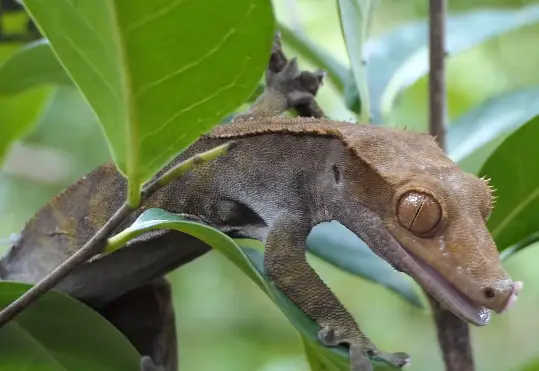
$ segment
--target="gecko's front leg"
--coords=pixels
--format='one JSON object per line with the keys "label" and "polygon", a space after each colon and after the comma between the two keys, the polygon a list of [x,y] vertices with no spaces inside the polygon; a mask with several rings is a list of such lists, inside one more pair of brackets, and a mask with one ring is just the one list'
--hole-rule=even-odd
{"label": "gecko's front leg", "polygon": [[362,333],[353,317],[329,288],[307,262],[306,253],[306,240],[314,223],[307,217],[288,214],[282,214],[272,224],[267,237],[264,258],[264,266],[265,272],[269,279],[292,301],[308,316],[316,322],[320,328],[319,339],[324,345],[333,346],[347,342],[350,346],[350,362],[352,371],[371,371],[373,368],[370,360],[374,357],[382,359],[397,367],[402,367],[409,362],[410,357],[404,353],[396,353],[392,354],[379,351],[375,345]]}

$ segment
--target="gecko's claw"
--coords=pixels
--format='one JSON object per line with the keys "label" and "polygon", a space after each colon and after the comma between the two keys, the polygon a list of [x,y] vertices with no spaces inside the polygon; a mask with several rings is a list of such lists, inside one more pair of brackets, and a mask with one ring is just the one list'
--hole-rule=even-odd
{"label": "gecko's claw", "polygon": [[341,342],[338,338],[335,332],[335,330],[327,326],[325,326],[320,329],[318,333],[318,338],[321,343],[326,346],[336,346]]}
{"label": "gecko's claw", "polygon": [[371,359],[377,359],[397,368],[402,368],[410,363],[411,358],[408,354],[403,352],[389,353],[379,351],[367,338],[362,338],[360,344],[350,339],[345,332],[341,333],[328,326],[323,326],[318,333],[318,338],[321,343],[326,346],[336,346],[342,343],[350,343],[350,371],[373,371]]}
{"label": "gecko's claw", "polygon": [[381,352],[377,352],[374,356],[379,359],[384,361],[392,366],[397,368],[401,368],[411,363],[411,357],[407,353],[401,352],[391,353]]}

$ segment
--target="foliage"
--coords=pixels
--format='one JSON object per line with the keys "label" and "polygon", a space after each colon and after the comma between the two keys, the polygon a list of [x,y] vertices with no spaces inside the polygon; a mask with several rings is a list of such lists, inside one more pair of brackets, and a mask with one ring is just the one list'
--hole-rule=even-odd
{"label": "foliage", "polygon": [[[28,370],[32,371],[49,370],[90,370],[103,371],[130,370],[135,371],[139,370],[139,354],[125,336],[93,310],[74,299],[56,290],[47,294],[33,306],[5,326],[0,333],[0,362],[2,370],[11,371]],[[0,282],[0,306],[4,307],[28,289],[31,285],[15,282]]]}
{"label": "foliage", "polygon": [[[0,72],[0,111],[1,115],[0,160],[9,154],[15,144],[54,145],[73,156],[76,171],[65,176],[60,183],[63,187],[110,156],[131,185],[130,200],[135,205],[141,184],[157,172],[174,155],[186,149],[196,139],[248,100],[257,87],[267,63],[276,22],[270,1],[155,1],[61,1],[52,6],[46,0],[25,0],[27,10],[46,38],[12,48],[4,54]],[[448,133],[448,155],[468,171],[491,178],[499,200],[487,224],[500,250],[515,254],[538,239],[537,211],[539,182],[537,161],[529,160],[539,158],[538,85],[492,95],[452,121]],[[350,67],[333,56],[328,47],[312,41],[301,27],[279,23],[284,42],[317,67],[327,70],[339,98],[364,121],[389,126],[389,115],[400,107],[398,99],[428,72],[427,19],[406,23],[372,39],[367,38],[375,10],[373,1],[335,0]],[[33,354],[62,363],[65,369],[107,369],[123,362],[133,368],[134,351],[122,336],[82,304],[53,292],[0,332],[2,370],[20,368]],[[314,324],[265,279],[261,263],[261,243],[251,240],[235,240],[211,228],[156,209],[146,211],[133,225],[113,238],[121,242],[155,228],[173,228],[192,235],[211,245],[250,278],[300,333],[308,361],[313,370],[347,370],[346,353],[343,348],[325,348],[316,340]],[[399,298],[420,308],[422,301],[415,285],[375,256],[362,241],[339,224],[331,222],[315,227],[308,239],[308,252],[337,268],[390,289]],[[447,31],[449,59],[490,40],[539,21],[539,6],[532,5],[514,9],[474,9],[450,16]],[[1,306],[15,297],[23,285],[2,282]],[[55,125],[79,133],[69,143],[49,134]],[[34,319],[45,316],[57,327],[46,335],[44,323]],[[60,190],[60,184],[55,184],[36,204],[41,203]],[[413,130],[426,130],[421,124],[395,123]],[[35,364],[31,370],[58,369],[46,363]],[[66,337],[56,341],[49,335],[60,330]],[[102,348],[81,346],[83,337]],[[61,360],[64,354],[77,357],[68,364]],[[66,324],[78,324],[79,328],[61,328]]]}

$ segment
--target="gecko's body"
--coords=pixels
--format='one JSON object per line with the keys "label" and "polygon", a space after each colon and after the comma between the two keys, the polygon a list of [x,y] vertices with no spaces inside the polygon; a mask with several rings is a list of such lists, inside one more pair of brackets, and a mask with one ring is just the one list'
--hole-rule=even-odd
{"label": "gecko's body", "polygon": [[[217,127],[176,158],[167,168],[193,155],[233,140],[235,144],[227,155],[202,165],[158,191],[146,201],[144,208],[158,207],[174,213],[188,214],[230,235],[254,237],[265,241],[264,267],[267,275],[291,300],[320,326],[320,340],[327,345],[350,343],[352,370],[357,371],[372,370],[369,358],[376,355],[400,367],[409,361],[405,354],[388,354],[381,352],[362,334],[353,318],[307,263],[304,243],[313,225],[335,219],[364,240],[374,252],[396,268],[410,275],[430,294],[459,317],[478,326],[488,323],[488,307],[500,313],[515,301],[522,284],[512,282],[501,266],[495,245],[485,225],[491,206],[491,192],[484,181],[462,171],[442,153],[431,136],[381,127],[318,119],[271,117],[314,96],[322,75],[299,73],[294,61],[290,61],[280,73],[268,73],[266,93],[247,117],[240,117],[234,123]],[[27,223],[19,239],[0,263],[0,279],[35,283],[82,247],[125,201],[126,181],[111,162],[99,167],[52,200]],[[161,231],[148,234],[130,242],[125,248],[79,267],[56,287],[99,309],[143,286],[207,251],[209,247],[194,238],[175,231]],[[119,231],[131,224],[143,210],[138,210],[119,227]],[[163,365],[165,356],[153,351],[153,346],[140,347],[156,354]],[[155,325],[165,337],[171,337],[161,322]],[[175,361],[170,361],[167,371],[175,369]],[[127,298],[120,306],[133,302]],[[144,364],[143,369],[155,369]]]}
{"label": "gecko's body", "polygon": [[[147,201],[146,206],[162,208],[170,212],[195,215],[226,233],[255,237],[266,241],[265,272],[292,300],[324,329],[335,330],[338,341],[349,341],[369,351],[375,348],[360,333],[351,316],[307,264],[305,257],[305,240],[312,227],[321,221],[336,220],[363,239],[375,252],[398,269],[411,275],[428,291],[456,314],[477,325],[486,324],[484,306],[501,312],[514,299],[517,289],[501,267],[496,249],[484,222],[490,210],[490,190],[484,181],[460,171],[442,152],[430,136],[386,128],[325,120],[281,117],[249,119],[218,127],[195,144],[175,162],[233,139],[236,144],[228,155],[201,166],[159,191]],[[26,226],[18,243],[2,262],[2,279],[36,282],[80,247],[111,215],[123,202],[127,183],[112,164],[106,164],[91,173],[46,206]],[[165,232],[151,237],[157,265],[145,264],[147,270],[136,273],[137,264],[133,261],[133,274],[123,271],[123,276],[113,277],[114,265],[105,270],[100,266],[102,281],[116,296],[174,268],[173,260],[158,259],[162,253],[174,254],[171,249],[182,249],[182,242],[174,243],[175,232]],[[140,239],[117,254],[135,254],[136,245],[145,243]],[[100,262],[86,264],[91,277],[92,265],[105,264],[107,259],[113,260],[115,253]],[[65,292],[77,292],[66,279],[61,287]],[[99,277],[92,278],[99,286]]]}

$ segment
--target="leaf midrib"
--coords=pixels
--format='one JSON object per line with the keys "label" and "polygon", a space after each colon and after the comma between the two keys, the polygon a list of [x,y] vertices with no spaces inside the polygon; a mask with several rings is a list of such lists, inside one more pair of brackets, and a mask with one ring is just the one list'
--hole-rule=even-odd
{"label": "leaf midrib", "polygon": [[124,130],[127,139],[126,144],[126,174],[128,182],[127,201],[130,206],[135,207],[140,203],[140,185],[141,183],[139,167],[140,157],[138,121],[134,105],[134,101],[132,93],[131,76],[131,72],[126,57],[125,38],[119,25],[116,0],[107,1],[111,24],[112,31],[112,36],[117,61],[116,66],[119,74],[120,86],[122,95],[121,100],[123,104],[122,114]]}

